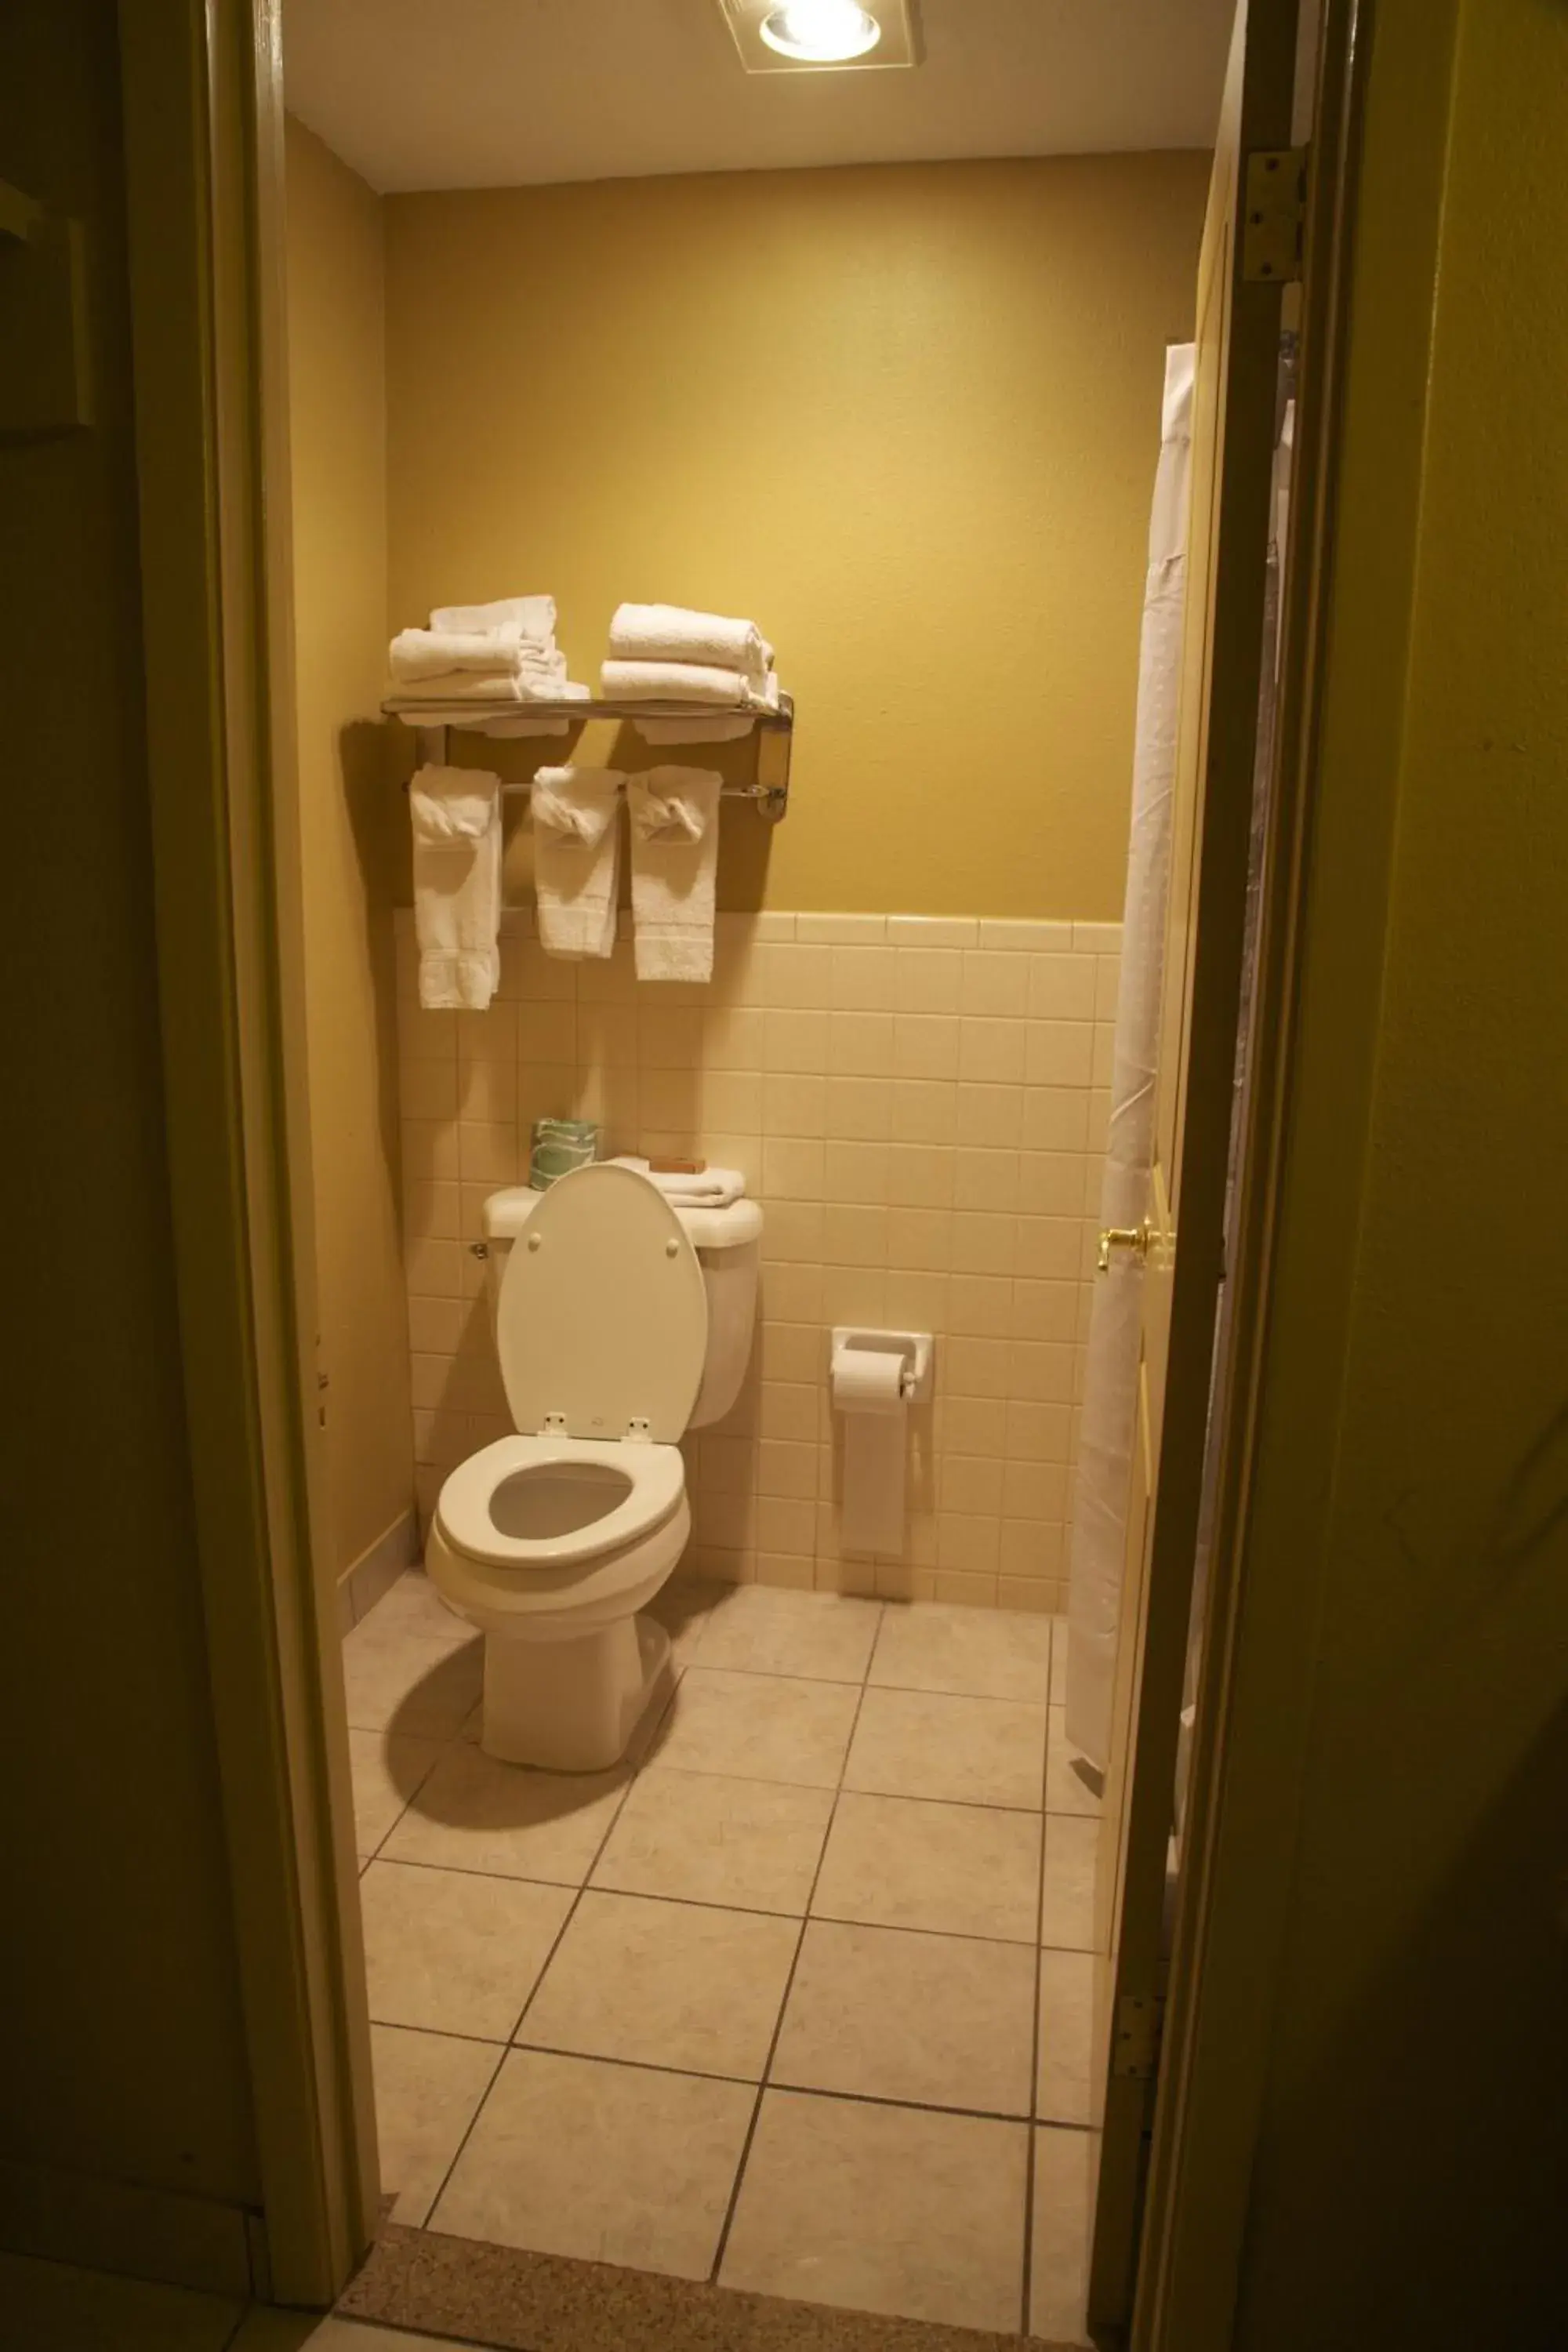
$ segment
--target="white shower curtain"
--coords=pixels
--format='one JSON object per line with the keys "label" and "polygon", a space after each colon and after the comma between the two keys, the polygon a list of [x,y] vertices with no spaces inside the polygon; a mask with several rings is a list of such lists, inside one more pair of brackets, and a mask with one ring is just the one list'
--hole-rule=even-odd
{"label": "white shower curtain", "polygon": [[[1177,344],[1167,351],[1161,446],[1151,524],[1142,641],[1130,846],[1108,1143],[1100,1206],[1101,1225],[1134,1228],[1147,1213],[1153,1139],[1154,1068],[1160,1013],[1185,585],[1194,346]],[[1123,1253],[1097,1284],[1089,1346],[1075,1487],[1070,1565],[1066,1731],[1070,1744],[1102,1771],[1107,1762],[1140,1345],[1142,1268]]]}

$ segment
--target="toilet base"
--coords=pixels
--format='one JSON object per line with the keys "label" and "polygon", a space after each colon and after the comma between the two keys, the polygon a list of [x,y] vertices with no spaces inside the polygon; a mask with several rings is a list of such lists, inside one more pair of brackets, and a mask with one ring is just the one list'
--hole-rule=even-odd
{"label": "toilet base", "polygon": [[674,1686],[669,1635],[653,1619],[640,1614],[565,1640],[540,1642],[486,1633],[481,1748],[500,1761],[565,1772],[602,1771],[621,1759],[649,1709],[661,1706]]}

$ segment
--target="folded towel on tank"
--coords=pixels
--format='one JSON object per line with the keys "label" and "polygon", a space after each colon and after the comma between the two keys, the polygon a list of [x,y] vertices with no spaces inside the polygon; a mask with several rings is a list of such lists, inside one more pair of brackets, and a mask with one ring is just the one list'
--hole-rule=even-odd
{"label": "folded towel on tank", "polygon": [[611,658],[714,667],[735,670],[753,685],[761,688],[773,667],[773,649],[752,621],[661,604],[648,604],[624,603],[617,608],[611,624],[608,649]]}
{"label": "folded towel on tank", "polygon": [[710,1166],[700,1171],[655,1171],[647,1159],[625,1154],[612,1162],[647,1177],[671,1202],[717,1208],[728,1206],[745,1196],[746,1183],[742,1171]]}

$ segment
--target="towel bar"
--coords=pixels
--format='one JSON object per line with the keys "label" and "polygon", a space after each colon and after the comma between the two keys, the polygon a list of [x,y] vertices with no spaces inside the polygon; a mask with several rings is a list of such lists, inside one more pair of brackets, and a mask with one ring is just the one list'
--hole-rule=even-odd
{"label": "towel bar", "polygon": [[[758,775],[754,782],[724,782],[721,797],[753,802],[768,823],[779,823],[787,812],[795,718],[793,697],[781,693],[777,709],[733,712],[719,706],[644,701],[632,702],[590,699],[453,705],[452,718],[415,725],[422,760],[445,764],[450,730],[461,718],[465,732],[480,733],[483,721],[563,718],[577,725],[595,717],[629,722],[634,720],[711,719],[741,715],[752,720],[756,730]],[[529,789],[527,782],[503,782],[502,792],[518,794]],[[395,706],[383,705],[383,715],[411,724]],[[692,745],[689,756],[697,761],[704,746]],[[678,757],[685,747],[672,743],[668,752]]]}

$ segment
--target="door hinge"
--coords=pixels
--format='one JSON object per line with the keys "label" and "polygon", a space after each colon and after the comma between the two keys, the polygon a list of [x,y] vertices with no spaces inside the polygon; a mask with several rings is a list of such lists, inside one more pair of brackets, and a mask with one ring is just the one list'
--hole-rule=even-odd
{"label": "door hinge", "polygon": [[1246,160],[1242,241],[1242,276],[1246,281],[1279,283],[1299,281],[1302,275],[1309,150],[1305,147],[1253,151]]}
{"label": "door hinge", "polygon": [[1156,2071],[1160,2053],[1164,2003],[1163,1997],[1155,1995],[1124,1995],[1118,2003],[1110,2072],[1118,2076],[1142,2080],[1152,2079]]}

